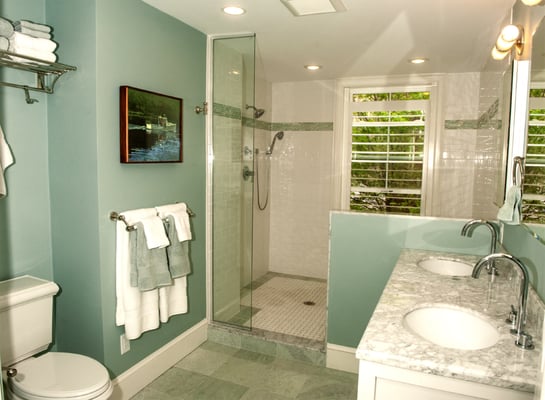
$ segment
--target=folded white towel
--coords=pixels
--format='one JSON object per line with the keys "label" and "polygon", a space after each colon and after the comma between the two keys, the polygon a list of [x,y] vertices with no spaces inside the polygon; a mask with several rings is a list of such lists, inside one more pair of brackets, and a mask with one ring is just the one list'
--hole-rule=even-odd
{"label": "folded white towel", "polygon": [[168,216],[173,216],[175,223],[178,239],[181,242],[192,239],[192,236],[190,226],[189,216],[187,212],[187,207],[185,203],[177,203],[168,205],[156,207],[157,213],[163,220]]}
{"label": "folded white towel", "polygon": [[11,44],[14,48],[18,48],[22,49],[25,48],[37,51],[39,52],[50,53],[54,52],[57,47],[57,43],[49,39],[39,38],[30,36],[26,34],[18,32],[14,32],[9,39]]}
{"label": "folded white towel", "polygon": [[159,288],[159,305],[160,321],[164,323],[168,321],[169,317],[173,315],[184,314],[188,312],[187,285],[187,278],[185,277],[176,278],[173,285]]}
{"label": "folded white towel", "polygon": [[24,27],[25,26],[17,26],[16,28],[15,26],[15,31],[37,38],[50,39],[52,38],[52,35],[49,33]]}
{"label": "folded white towel", "polygon": [[2,36],[8,38],[13,34],[14,30],[14,28],[10,21],[7,20],[1,17],[0,18],[0,36]]}
{"label": "folded white towel", "polygon": [[[142,292],[136,287],[132,287],[130,283],[130,262],[129,239],[129,232],[127,232],[125,223],[118,221],[116,225],[116,325],[120,326],[124,325],[127,339],[131,340],[140,337],[143,332],[158,328],[160,324],[159,319],[159,296],[158,289]],[[155,213],[155,209],[139,209],[123,212],[122,214],[129,225],[135,224],[150,215]]]}
{"label": "folded white towel", "polygon": [[16,21],[13,23],[14,27],[24,27],[48,33],[50,33],[52,29],[50,26],[43,24],[33,22],[25,20],[18,20],[20,21]]}
{"label": "folded white towel", "polygon": [[7,51],[9,48],[9,41],[7,38],[0,36],[0,51]]}
{"label": "folded white towel", "polygon": [[162,219],[157,216],[156,211],[153,216],[149,216],[140,220],[143,226],[147,244],[148,249],[164,248],[168,246],[170,242],[166,234],[165,228]]}
{"label": "folded white towel", "polygon": [[5,139],[3,131],[0,125],[0,198],[4,197],[7,193],[7,189],[4,177],[4,172],[6,168],[13,164],[13,157],[8,145]]}
{"label": "folded white towel", "polygon": [[[29,57],[49,63],[53,63],[57,61],[57,56],[53,53],[42,52],[31,49],[25,48],[21,48],[13,47],[10,43],[9,51],[16,54]],[[40,64],[44,64],[39,61],[33,61],[29,60],[19,57],[13,56],[9,56],[13,61],[22,62],[26,62]]]}

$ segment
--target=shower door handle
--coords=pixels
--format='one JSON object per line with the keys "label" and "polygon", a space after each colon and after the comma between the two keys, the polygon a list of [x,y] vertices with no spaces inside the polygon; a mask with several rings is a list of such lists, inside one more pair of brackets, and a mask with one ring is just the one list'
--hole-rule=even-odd
{"label": "shower door handle", "polygon": [[244,166],[243,168],[242,175],[244,180],[246,181],[252,177],[254,176],[254,171],[250,170],[248,166]]}

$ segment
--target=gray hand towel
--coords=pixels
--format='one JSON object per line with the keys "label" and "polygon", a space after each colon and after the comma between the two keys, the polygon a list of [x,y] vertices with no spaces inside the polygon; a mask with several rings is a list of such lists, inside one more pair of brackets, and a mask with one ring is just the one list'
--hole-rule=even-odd
{"label": "gray hand towel", "polygon": [[145,291],[154,289],[159,287],[172,285],[172,279],[168,269],[167,256],[165,248],[148,249],[145,235],[142,223],[135,224],[136,230],[130,232],[129,236],[130,246],[130,278],[131,286],[138,287],[140,291]]}
{"label": "gray hand towel", "polygon": [[1,17],[0,18],[0,36],[8,38],[13,34],[14,30],[14,28],[10,21],[7,20]]}
{"label": "gray hand towel", "polygon": [[179,243],[174,217],[170,215],[167,218],[167,235],[171,244],[167,247],[168,265],[172,278],[176,278],[186,276],[191,272],[191,268],[189,256],[189,241],[187,240]]}

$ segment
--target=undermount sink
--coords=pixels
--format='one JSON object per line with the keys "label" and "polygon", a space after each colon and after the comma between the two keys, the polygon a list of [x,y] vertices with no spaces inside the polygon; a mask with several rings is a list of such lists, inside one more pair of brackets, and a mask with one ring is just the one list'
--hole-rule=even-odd
{"label": "undermount sink", "polygon": [[406,314],[403,321],[404,327],[414,334],[437,345],[448,348],[467,350],[475,350],[487,348],[492,346],[498,342],[500,335],[498,331],[492,324],[472,310],[457,308],[442,305],[420,307]]}
{"label": "undermount sink", "polygon": [[417,262],[418,266],[430,272],[442,275],[455,276],[470,276],[473,270],[473,266],[465,262],[453,259],[445,258],[427,258]]}

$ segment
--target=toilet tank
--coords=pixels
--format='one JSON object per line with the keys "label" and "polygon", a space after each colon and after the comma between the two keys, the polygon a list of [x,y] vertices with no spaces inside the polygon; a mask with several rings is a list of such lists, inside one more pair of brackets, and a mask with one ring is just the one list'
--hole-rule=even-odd
{"label": "toilet tank", "polygon": [[47,349],[52,340],[53,296],[58,292],[59,288],[55,283],[27,275],[0,282],[0,355],[3,366],[8,366]]}

